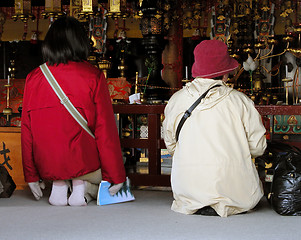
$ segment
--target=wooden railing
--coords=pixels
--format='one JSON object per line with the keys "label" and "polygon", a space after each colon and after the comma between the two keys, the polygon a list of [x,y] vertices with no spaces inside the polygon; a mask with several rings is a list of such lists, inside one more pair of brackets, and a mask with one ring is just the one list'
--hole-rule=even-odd
{"label": "wooden railing", "polygon": [[[122,104],[113,105],[115,114],[122,114],[131,115],[133,120],[132,127],[133,131],[132,138],[120,138],[122,148],[141,148],[148,149],[148,174],[132,173],[128,174],[132,185],[149,186],[170,186],[170,176],[161,174],[161,149],[165,148],[164,142],[161,138],[161,119],[160,121],[161,115],[164,111],[165,105],[138,105]],[[148,139],[140,139],[136,136],[135,129],[137,129],[137,122],[136,115],[147,115],[148,129]],[[119,133],[123,132],[120,128]]]}
{"label": "wooden railing", "polygon": [[[161,135],[161,116],[164,112],[165,105],[143,105],[117,104],[113,106],[115,114],[123,114],[132,116],[133,124],[132,128],[134,132],[138,124],[135,116],[140,115],[147,115],[148,123],[148,139],[139,139],[135,133],[133,133],[131,138],[124,138],[120,135],[120,139],[122,148],[143,148],[148,149],[148,174],[134,173],[129,173],[128,175],[133,185],[138,186],[170,186],[170,175],[161,174],[161,149],[165,149],[165,145]],[[301,115],[301,106],[285,106],[263,105],[261,106],[256,106],[257,109],[262,116],[268,116],[271,121],[270,125],[273,126],[273,115]],[[273,137],[273,127],[272,126],[270,136]],[[121,135],[123,129],[119,129]],[[299,140],[301,143],[301,134]]]}

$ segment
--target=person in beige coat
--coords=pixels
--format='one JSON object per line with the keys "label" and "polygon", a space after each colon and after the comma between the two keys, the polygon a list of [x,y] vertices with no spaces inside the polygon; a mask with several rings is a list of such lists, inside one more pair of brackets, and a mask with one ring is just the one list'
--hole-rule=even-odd
{"label": "person in beige coat", "polygon": [[[263,155],[266,147],[265,129],[260,115],[256,109],[252,100],[242,93],[227,86],[226,83],[229,73],[233,72],[238,66],[237,61],[229,56],[226,43],[216,40],[203,40],[194,50],[195,61],[192,68],[193,81],[189,83],[171,97],[165,109],[165,118],[163,123],[164,135],[164,140],[167,148],[173,157],[171,177],[171,182],[174,199],[171,209],[177,212],[185,214],[217,215],[224,217],[245,212],[254,208],[263,196],[263,189],[255,166],[251,158]],[[179,123],[186,110],[207,90],[214,85],[221,85],[210,90],[183,125],[177,142],[176,138],[176,130]]]}

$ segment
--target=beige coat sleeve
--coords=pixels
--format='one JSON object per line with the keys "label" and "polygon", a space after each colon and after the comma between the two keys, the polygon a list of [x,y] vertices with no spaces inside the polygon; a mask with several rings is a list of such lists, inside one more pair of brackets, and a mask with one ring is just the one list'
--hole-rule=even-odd
{"label": "beige coat sleeve", "polygon": [[171,115],[171,110],[170,112],[171,104],[167,104],[166,108],[165,106],[164,115],[165,117],[163,123],[163,136],[166,147],[168,151],[171,155],[173,155],[175,150],[176,145],[175,134],[175,129],[174,131],[175,125],[174,127],[175,121]]}
{"label": "beige coat sleeve", "polygon": [[256,157],[261,156],[264,152],[267,146],[265,132],[266,134],[266,130],[262,122],[262,120],[261,116],[256,109],[252,100],[249,100],[249,105],[252,105],[247,108],[246,114],[243,115],[243,120],[245,124],[246,133],[248,141],[250,152],[252,156],[252,157]]}
{"label": "beige coat sleeve", "polygon": [[178,124],[180,121],[185,112],[187,107],[186,104],[183,104],[183,98],[181,94],[179,94],[183,91],[181,89],[180,91],[176,93],[170,98],[168,103],[165,108],[164,112],[163,131],[163,136],[165,143],[167,149],[171,155],[173,155],[176,147],[177,142],[176,141],[176,131]]}

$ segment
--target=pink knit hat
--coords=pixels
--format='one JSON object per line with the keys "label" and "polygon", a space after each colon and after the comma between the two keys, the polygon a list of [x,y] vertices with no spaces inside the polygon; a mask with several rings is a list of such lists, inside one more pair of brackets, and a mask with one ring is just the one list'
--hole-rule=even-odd
{"label": "pink knit hat", "polygon": [[195,61],[192,67],[192,77],[212,78],[224,75],[231,72],[237,68],[239,64],[235,59],[229,56],[227,45],[223,42],[219,40],[204,40],[194,48],[194,55]]}

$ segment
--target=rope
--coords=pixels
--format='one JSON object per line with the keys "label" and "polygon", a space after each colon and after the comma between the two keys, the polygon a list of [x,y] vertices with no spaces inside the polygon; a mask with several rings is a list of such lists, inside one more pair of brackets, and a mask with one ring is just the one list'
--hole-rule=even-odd
{"label": "rope", "polygon": [[[138,86],[144,87],[148,86],[148,87],[161,89],[176,90],[180,90],[183,88],[175,88],[167,87],[157,86],[153,86],[142,84],[135,84]],[[265,90],[267,90],[283,89],[297,87],[301,86],[301,85],[297,85],[293,86],[275,87],[265,88]],[[251,89],[235,89],[242,92],[251,91]]]}

